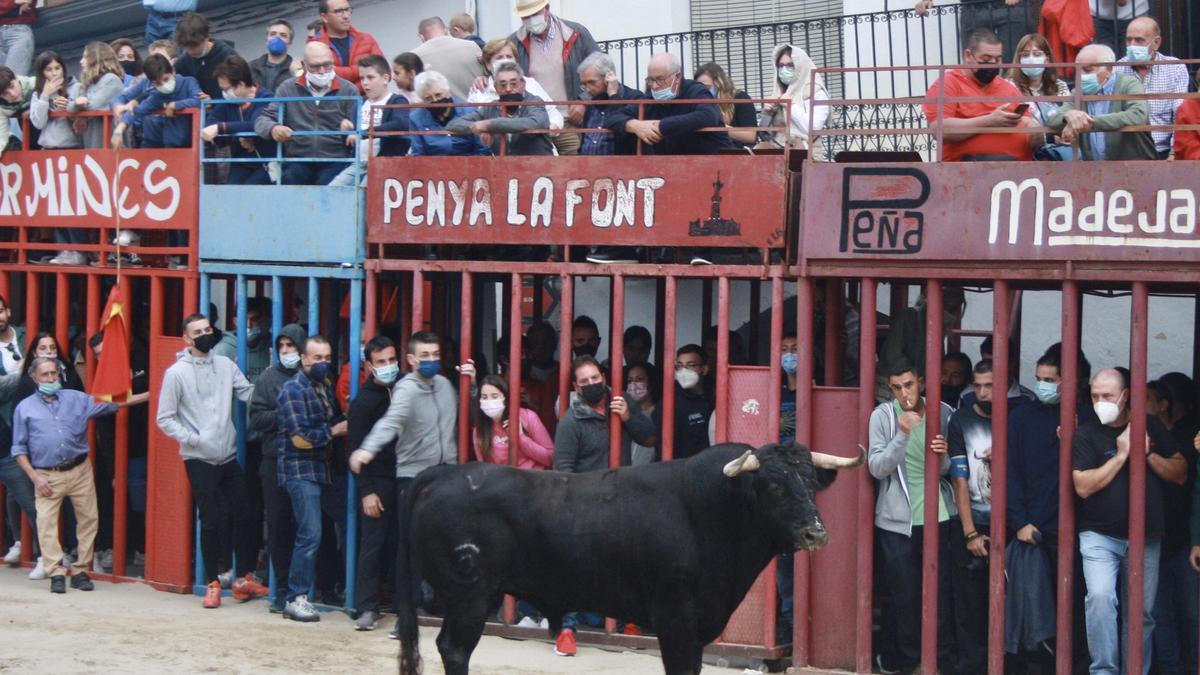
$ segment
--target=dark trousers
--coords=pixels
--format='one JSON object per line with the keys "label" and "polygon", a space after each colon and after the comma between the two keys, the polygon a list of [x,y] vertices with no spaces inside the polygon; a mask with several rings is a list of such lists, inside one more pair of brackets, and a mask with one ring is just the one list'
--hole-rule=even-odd
{"label": "dark trousers", "polygon": [[251,163],[235,163],[230,165],[227,183],[233,185],[266,185],[271,184],[270,177],[263,164]]}
{"label": "dark trousers", "polygon": [[[889,589],[891,597],[890,611],[884,613],[884,639],[881,644],[886,663],[903,668],[917,665],[921,659],[922,554],[923,526],[913,526],[911,537],[877,528],[876,532],[881,558],[881,572],[885,587]],[[953,535],[951,527],[960,527],[957,518],[939,524],[937,622],[939,668],[946,672],[951,671],[954,651],[953,622],[951,596],[951,575],[950,542]]]}
{"label": "dark trousers", "polygon": [[236,559],[235,576],[239,578],[254,571],[257,559],[257,552],[253,544],[252,530],[256,525],[250,515],[243,471],[236,460],[231,460],[221,465],[213,465],[200,460],[189,459],[184,462],[196,506],[199,512],[201,532],[201,552],[204,569],[204,585],[217,580],[221,530],[224,526],[221,516],[221,499],[227,500],[233,517],[233,530],[232,537]]}
{"label": "dark trousers", "polygon": [[285,185],[327,185],[349,164],[345,162],[289,162],[284,165],[280,182]]}
{"label": "dark trousers", "polygon": [[290,498],[285,489],[278,485],[277,462],[275,457],[264,457],[259,469],[267,528],[267,544],[272,566],[274,570],[277,588],[275,598],[275,603],[281,607],[290,570],[290,561],[295,539],[295,527]]}
{"label": "dark trousers", "polygon": [[372,478],[376,493],[385,511],[376,519],[361,513],[361,501],[359,505],[360,517],[360,540],[357,563],[355,607],[360,614],[366,611],[378,611],[380,607],[380,589],[386,577],[395,565],[397,518],[394,508],[397,502],[396,480]]}
{"label": "dark trousers", "polygon": [[246,464],[245,475],[246,489],[250,513],[250,517],[255,524],[252,534],[252,541],[255,552],[263,550],[263,531],[262,524],[264,519],[263,488],[260,477],[260,466],[263,460],[261,443],[252,440],[246,444]]}
{"label": "dark trousers", "polygon": [[410,534],[409,511],[407,505],[407,494],[413,478],[397,478],[396,483],[393,516],[398,522],[396,534],[396,550],[393,575],[393,596],[395,600],[407,589],[413,604],[418,607],[422,601],[421,576],[420,571],[409,564],[409,543]]}
{"label": "dark trousers", "polygon": [[[955,637],[958,649],[958,673],[982,673],[987,671],[988,588],[989,568],[988,559],[975,557],[967,548],[960,521],[953,521],[957,524],[951,530],[952,592],[955,621]],[[990,535],[989,514],[973,513],[975,530],[985,536]]]}

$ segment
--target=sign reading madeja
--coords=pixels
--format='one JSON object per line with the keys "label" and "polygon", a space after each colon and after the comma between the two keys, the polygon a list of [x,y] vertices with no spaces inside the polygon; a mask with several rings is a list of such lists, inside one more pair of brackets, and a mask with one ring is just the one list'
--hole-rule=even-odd
{"label": "sign reading madeja", "polygon": [[452,243],[739,247],[768,247],[778,245],[785,212],[784,170],[781,157],[718,156],[648,157],[409,157],[372,159],[368,173],[368,242],[373,243]]}
{"label": "sign reading madeja", "polygon": [[[1122,261],[1147,259],[1200,262],[1200,235],[1197,231],[1197,193],[1192,162],[1068,162],[1064,163],[967,163],[955,164],[807,165],[804,182],[802,254],[809,259],[878,256],[960,261],[1017,259]],[[838,223],[836,231],[815,227],[817,223]]]}

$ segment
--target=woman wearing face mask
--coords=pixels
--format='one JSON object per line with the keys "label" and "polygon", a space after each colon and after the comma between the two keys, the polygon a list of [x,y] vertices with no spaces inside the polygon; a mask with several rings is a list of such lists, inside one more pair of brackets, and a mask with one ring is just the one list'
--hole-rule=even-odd
{"label": "woman wearing face mask", "polygon": [[[428,104],[456,104],[437,107],[412,109],[409,116],[410,131],[444,131],[449,122],[455,118],[471,112],[474,108],[464,105],[464,101],[451,97],[448,81],[442,74],[432,70],[426,70],[415,77],[414,86],[420,100]],[[431,134],[427,135],[415,135],[411,137],[411,154],[415,156],[453,156],[490,154],[490,149],[482,144],[477,135],[453,135]]]}
{"label": "woman wearing face mask", "polygon": [[[727,135],[740,147],[747,147],[753,145],[757,138],[757,114],[752,103],[724,103],[719,105],[722,121],[729,130]],[[707,87],[715,99],[743,99],[749,102],[750,96],[745,92],[735,88],[730,78],[719,64],[712,62],[703,65],[695,71],[693,79]]]}
{"label": "woman wearing face mask", "polygon": [[119,38],[110,42],[110,46],[114,51],[124,73],[123,84],[127,88],[141,75],[141,57],[131,40],[127,38]]}
{"label": "woman wearing face mask", "polygon": [[[493,374],[483,378],[479,392],[479,397],[474,416],[473,447],[478,461],[504,465],[509,464],[509,435],[508,384],[505,378]],[[525,469],[547,469],[553,467],[553,441],[536,413],[528,408],[520,408],[518,433],[519,445],[515,466]]]}
{"label": "woman wearing face mask", "polygon": [[[759,123],[759,127],[789,127],[787,132],[777,130],[763,132],[767,138],[759,147],[783,148],[786,144],[799,149],[809,149],[812,157],[818,160],[824,160],[826,155],[822,144],[810,148],[809,135],[810,99],[817,101],[828,100],[829,96],[821,74],[813,72],[816,66],[807,53],[789,43],[774,47],[772,64],[775,73],[774,88],[771,98],[791,100],[789,118],[787,105],[765,103]],[[826,105],[814,105],[812,109],[812,130],[822,130],[825,126],[831,109]]]}
{"label": "woman wearing face mask", "polygon": [[[493,75],[499,62],[506,60],[516,62],[516,47],[508,38],[497,38],[487,42],[482,51],[482,61],[489,75],[476,78],[468,94],[468,102],[475,103],[493,102],[498,101],[499,97],[495,89]],[[554,100],[537,80],[525,75],[526,92],[545,101]],[[550,129],[562,129],[564,124],[564,116],[557,106],[546,106]]]}
{"label": "woman wearing face mask", "polygon": [[[1048,41],[1041,34],[1034,33],[1024,36],[1017,45],[1016,58],[1020,66],[1009,69],[1008,78],[1022,93],[1032,96],[1068,96],[1070,92],[1067,83],[1058,76],[1057,69],[1044,66],[1051,58],[1052,53]],[[1034,151],[1035,159],[1066,160],[1073,158],[1070,144],[1062,144],[1052,135],[1048,135],[1046,144]],[[1041,125],[1058,109],[1059,104],[1047,102],[1038,102],[1031,105],[1031,113],[1036,124]]]}
{"label": "woman wearing face mask", "polygon": [[[112,47],[103,42],[92,42],[85,47],[80,62],[80,80],[70,93],[67,110],[72,113],[90,110],[107,110],[112,100],[123,91],[125,74]],[[101,148],[104,144],[104,119],[97,117],[80,117],[75,120],[75,130],[82,135],[84,148]]]}
{"label": "woman wearing face mask", "polygon": [[[624,382],[626,382],[625,397],[627,401],[636,405],[646,417],[650,419],[660,435],[662,426],[661,413],[658,407],[658,383],[654,381],[646,367],[641,364],[625,368]],[[657,442],[660,437],[657,433],[655,438],[646,446],[631,440],[630,447],[630,456],[621,458],[624,465],[640,465],[660,460],[661,452]]]}
{"label": "woman wearing face mask", "polygon": [[27,358],[23,359],[22,375],[14,400],[19,401],[37,392],[37,384],[32,377],[31,366],[36,357],[56,358],[59,363],[59,378],[63,388],[78,391],[84,391],[83,382],[75,369],[67,366],[64,360],[64,355],[55,336],[49,333],[41,332],[30,341],[26,354],[33,358]]}

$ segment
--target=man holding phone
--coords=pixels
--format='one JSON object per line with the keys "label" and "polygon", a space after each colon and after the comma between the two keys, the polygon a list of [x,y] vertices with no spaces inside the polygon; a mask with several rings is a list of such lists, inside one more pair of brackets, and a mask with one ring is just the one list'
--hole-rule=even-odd
{"label": "man holding phone", "polygon": [[1044,135],[1033,132],[988,132],[991,128],[1034,127],[1028,104],[959,101],[964,98],[985,97],[1021,97],[1021,93],[1014,84],[1000,76],[1003,62],[1003,44],[993,31],[979,27],[964,37],[964,65],[979,67],[950,70],[929,88],[923,108],[930,125],[936,127],[940,118],[942,133],[942,161],[1032,161],[1032,143],[1042,143]]}

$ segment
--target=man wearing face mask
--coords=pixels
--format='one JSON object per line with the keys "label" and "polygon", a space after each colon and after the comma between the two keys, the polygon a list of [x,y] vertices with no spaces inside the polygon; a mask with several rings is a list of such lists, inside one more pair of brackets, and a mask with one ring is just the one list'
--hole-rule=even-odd
{"label": "man wearing face mask", "polygon": [[[253,384],[271,363],[271,346],[272,342],[270,334],[271,312],[270,299],[255,297],[247,300],[246,323],[247,363],[244,373]],[[223,356],[237,363],[237,348],[238,336],[236,332],[223,332],[221,341],[213,348],[213,353]]]}
{"label": "man wearing face mask", "polygon": [[1124,669],[1120,654],[1128,654],[1125,631],[1120,629],[1118,570],[1129,565],[1129,531],[1130,461],[1145,462],[1145,511],[1144,604],[1144,672],[1149,672],[1152,653],[1153,613],[1158,582],[1159,557],[1164,529],[1163,480],[1182,485],[1188,466],[1170,434],[1156,417],[1148,414],[1144,447],[1134,457],[1130,429],[1130,391],[1126,376],[1115,368],[1098,371],[1091,384],[1091,398],[1098,421],[1082,422],[1074,437],[1072,479],[1078,497],[1077,518],[1080,551],[1086,585],[1085,615],[1092,672],[1117,672]]}
{"label": "man wearing face mask", "polygon": [[[364,468],[357,482],[358,499],[362,513],[359,552],[357,563],[355,609],[359,613],[354,628],[359,631],[373,631],[380,614],[379,590],[389,564],[393,561],[397,517],[395,513],[397,483],[394,450],[385,444],[378,457]],[[401,374],[395,343],[386,336],[376,336],[364,346],[365,358],[371,374],[350,404],[347,412],[348,428],[347,445],[352,448],[359,447],[376,422],[382,418],[390,405],[392,389]]]}
{"label": "man wearing face mask", "polygon": [[[551,11],[548,0],[518,0],[515,10],[523,25],[508,37],[517,47],[517,61],[523,70],[545,87],[552,100],[559,101],[580,99],[581,83],[579,68],[588,56],[601,51],[588,29],[582,25],[554,15]],[[560,134],[554,137],[554,143],[560,155],[573,155],[578,153],[580,142],[579,134]],[[584,105],[572,105],[559,108],[566,115],[567,127],[578,127],[582,125],[585,112]]]}
{"label": "man wearing face mask", "polygon": [[[1125,32],[1126,53],[1120,60],[1123,65],[1118,66],[1115,71],[1117,75],[1134,75],[1141,81],[1143,91],[1148,94],[1187,93],[1189,85],[1188,67],[1178,62],[1177,58],[1161,53],[1162,39],[1160,28],[1156,20],[1149,16],[1140,16],[1130,22]],[[1161,126],[1176,124],[1176,112],[1183,102],[1182,99],[1154,99],[1147,101],[1149,112],[1149,124]],[[1158,159],[1165,159],[1170,155],[1174,136],[1170,130],[1151,132]]]}
{"label": "man wearing face mask", "polygon": [[292,25],[285,19],[280,18],[273,21],[267,27],[267,52],[249,63],[256,85],[273,93],[285,82],[293,78],[293,59],[288,52],[292,43],[294,32]]}
{"label": "man wearing face mask", "polygon": [[[684,79],[678,57],[669,51],[653,55],[648,66],[647,75],[650,96],[661,104],[646,105],[644,119],[636,119],[636,108],[630,113],[624,108],[612,116],[613,128],[641,139],[644,153],[662,155],[696,155],[715,154],[734,145],[725,131],[702,132],[698,129],[724,126],[716,103],[676,104],[665,103],[677,98],[685,100],[714,99],[706,86],[693,80]],[[622,141],[619,134],[616,141]]]}
{"label": "man wearing face mask", "polygon": [[[333,161],[353,157],[354,145],[346,142],[347,135],[337,133],[355,130],[355,101],[351,97],[358,97],[358,90],[353,83],[337,76],[334,71],[334,58],[329,46],[321,42],[308,42],[304,51],[304,73],[299,77],[284,83],[275,93],[280,98],[298,97],[311,99],[278,103],[270,103],[256,120],[254,130],[260,136],[284,144],[284,156],[298,158],[316,158],[330,161],[288,162],[284,164],[282,184],[303,185],[326,185],[347,166],[347,161]],[[298,131],[327,132],[319,135],[293,135]],[[314,101],[312,98],[338,97],[333,101]],[[283,122],[279,123],[279,106],[283,106]]]}
{"label": "man wearing face mask", "polygon": [[300,347],[306,339],[306,331],[299,324],[288,324],[282,328],[274,343],[278,361],[262,372],[254,384],[254,390],[249,409],[249,432],[262,440],[262,460],[259,466],[258,479],[261,483],[262,494],[267,530],[267,547],[278,585],[270,607],[271,613],[283,613],[286,593],[284,586],[288,577],[295,532],[290,498],[278,481],[278,397],[284,383],[296,376],[300,363]]}
{"label": "man wearing face mask", "polygon": [[[399,517],[405,498],[407,487],[415,476],[425,469],[440,464],[457,463],[457,424],[458,394],[450,381],[440,374],[442,357],[439,336],[426,330],[412,334],[407,344],[406,363],[411,372],[392,386],[390,402],[385,413],[372,427],[350,456],[350,468],[355,473],[361,473],[364,466],[374,462],[386,447],[394,447],[394,473],[396,484],[393,517]],[[419,579],[406,568],[408,533],[402,526],[397,534],[396,566],[393,579],[394,593],[400,593],[407,589],[419,598]],[[475,370],[474,363],[469,361],[457,367],[459,373],[470,377],[474,388]]]}
{"label": "man wearing face mask", "polygon": [[941,368],[941,391],[942,401],[954,408],[958,407],[960,397],[966,390],[972,368],[971,360],[963,352],[953,352],[943,356]]}
{"label": "man wearing face mask", "polygon": [[[519,132],[549,128],[549,122],[545,106],[536,105],[519,106],[492,106],[480,107],[449,122],[447,130],[458,135],[475,134],[482,144],[491,146],[493,154],[500,154],[500,138],[506,137],[506,154],[511,155],[554,155],[554,147],[546,134],[523,134]],[[494,81],[500,102],[540,102],[539,98],[526,92],[524,72],[514,61],[501,61],[495,66]]]}
{"label": "man wearing face mask", "polygon": [[236,436],[230,412],[234,397],[246,402],[251,399],[254,387],[230,359],[210,353],[222,337],[205,315],[197,313],[185,318],[182,325],[186,348],[177,354],[177,361],[166,370],[161,387],[156,421],[162,432],[178,442],[199,516],[204,578],[196,581],[208,585],[202,605],[206,608],[220,607],[221,585],[218,577],[221,531],[226,525],[222,516],[222,499],[227,500],[233,516],[233,537],[237,566],[233,594],[235,599],[244,600],[265,596],[268,590],[252,578],[257,559],[253,529],[262,525],[253,521],[248,501],[243,471],[237,459]]}
{"label": "man wearing face mask", "polygon": [[682,459],[693,456],[709,446],[709,420],[714,410],[714,403],[705,390],[705,378],[709,369],[703,349],[697,344],[687,344],[677,351],[675,367],[676,392],[674,426],[674,459]]}
{"label": "man wearing face mask", "polygon": [[[1028,109],[1023,113],[1014,112],[1015,103],[977,102],[960,102],[956,99],[976,97],[1019,97],[1021,92],[1011,82],[1001,77],[999,64],[1005,62],[1001,40],[989,28],[977,28],[964,37],[963,64],[978,67],[949,70],[928,89],[923,111],[931,126],[936,126],[940,117],[943,137],[942,161],[1032,161],[1032,143],[1044,143],[1044,135],[1015,133],[990,133],[981,129],[1004,127],[1032,126],[1032,119]],[[940,108],[937,101],[940,95],[944,99]]]}
{"label": "man wearing face mask", "polygon": [[601,342],[598,326],[594,320],[589,315],[579,315],[572,323],[572,350],[575,358],[586,356],[596,358]]}
{"label": "man wearing face mask", "polygon": [[[1061,131],[1064,142],[1079,141],[1083,159],[1091,161],[1108,160],[1158,160],[1154,139],[1149,132],[1122,131],[1123,127],[1148,124],[1148,108],[1145,99],[1088,101],[1083,103],[1084,109],[1076,109],[1073,103],[1066,102],[1046,120],[1046,126]],[[1116,60],[1112,50],[1105,45],[1093,44],[1083,48],[1075,59],[1080,71],[1080,87],[1084,95],[1120,96],[1135,96],[1144,93],[1141,81],[1132,74],[1115,74],[1112,65],[1101,65]]]}

